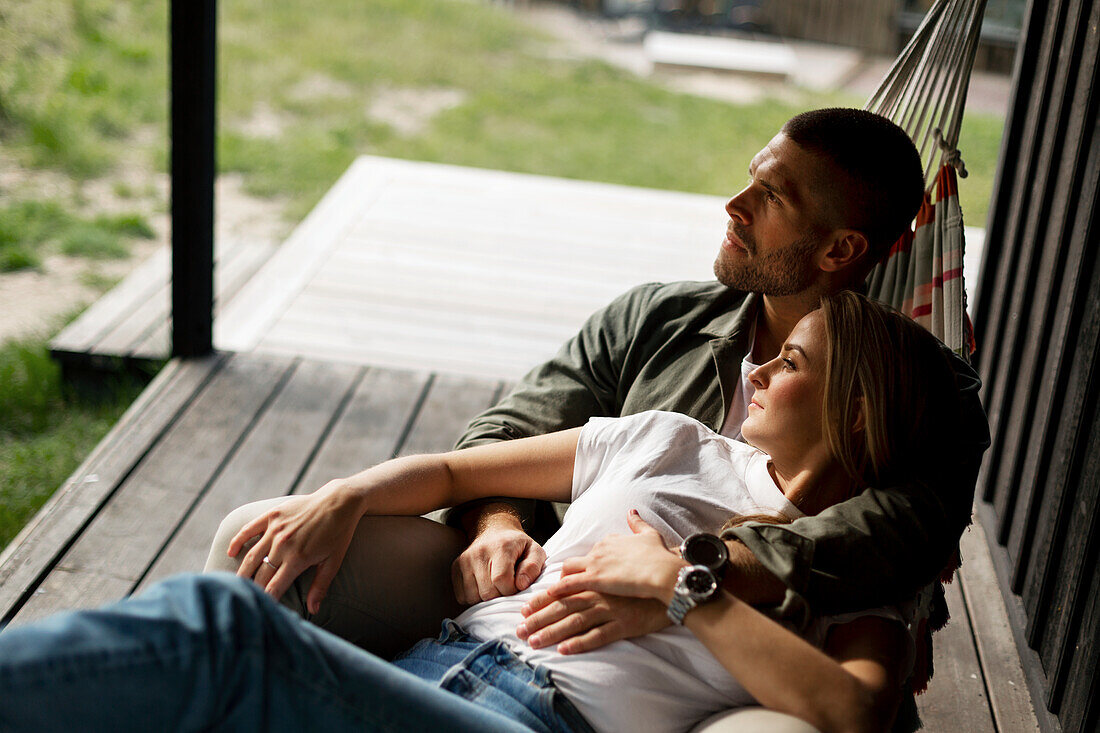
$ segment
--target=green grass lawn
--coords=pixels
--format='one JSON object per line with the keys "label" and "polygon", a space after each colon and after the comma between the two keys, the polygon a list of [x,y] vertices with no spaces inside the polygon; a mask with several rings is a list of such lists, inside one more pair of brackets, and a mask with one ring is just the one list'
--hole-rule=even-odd
{"label": "green grass lawn", "polygon": [[111,377],[94,395],[80,392],[63,382],[59,368],[50,358],[44,344],[39,341],[7,343],[0,347],[0,548],[6,545],[80,463],[140,392],[145,380],[121,376]]}
{"label": "green grass lawn", "polygon": [[[808,93],[738,105],[672,92],[601,62],[554,58],[549,40],[497,5],[467,0],[333,0],[329,2],[224,0],[219,3],[219,169],[243,174],[247,190],[258,195],[284,197],[291,223],[303,217],[359,154],[372,154],[722,195],[741,187],[750,158],[793,113],[819,105],[859,106],[863,100]],[[123,173],[126,167],[164,172],[167,158],[167,4],[159,0],[73,0],[46,3],[0,0],[0,161],[75,182],[72,195],[39,186],[0,188],[0,271],[37,267],[51,251],[88,258],[125,256],[132,240],[149,235],[147,218],[166,202],[156,199],[151,182],[135,184]],[[78,464],[136,393],[135,383],[116,385],[113,399],[93,403],[66,390],[40,341],[2,347],[0,365],[0,546]],[[963,125],[962,151],[972,176],[960,185],[967,223],[984,225],[1003,120],[971,113]],[[370,114],[372,102],[388,94],[443,91],[458,101],[412,130]],[[119,200],[134,200],[134,212],[108,218],[89,208],[80,187],[104,182]]]}

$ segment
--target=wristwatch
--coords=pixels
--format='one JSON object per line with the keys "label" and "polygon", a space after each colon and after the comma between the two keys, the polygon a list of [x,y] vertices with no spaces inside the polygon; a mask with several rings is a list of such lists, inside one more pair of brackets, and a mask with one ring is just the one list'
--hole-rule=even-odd
{"label": "wristwatch", "polygon": [[707,567],[721,581],[728,565],[729,553],[725,542],[715,535],[707,533],[697,533],[689,536],[683,541],[680,548],[682,558],[691,565],[701,565]]}
{"label": "wristwatch", "polygon": [[685,615],[697,606],[710,600],[716,596],[720,587],[718,579],[710,568],[703,565],[694,565],[680,569],[674,589],[674,595],[668,606],[667,613],[668,617],[674,624],[682,625]]}

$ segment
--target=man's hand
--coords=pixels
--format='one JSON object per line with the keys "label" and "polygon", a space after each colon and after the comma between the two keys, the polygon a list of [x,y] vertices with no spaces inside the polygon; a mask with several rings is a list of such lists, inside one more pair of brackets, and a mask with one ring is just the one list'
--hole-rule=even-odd
{"label": "man's hand", "polygon": [[575,654],[593,650],[619,640],[641,636],[657,631],[669,625],[665,605],[653,599],[621,597],[592,591],[585,591],[556,599],[544,592],[537,595],[523,607],[522,612],[527,619],[517,628],[517,635],[534,649],[558,644],[557,651],[563,654]]}
{"label": "man's hand", "polygon": [[542,547],[523,531],[521,521],[511,512],[501,512],[484,516],[478,523],[476,536],[452,565],[452,579],[456,598],[460,604],[468,605],[502,596],[512,595],[529,587],[542,571],[547,556]]}

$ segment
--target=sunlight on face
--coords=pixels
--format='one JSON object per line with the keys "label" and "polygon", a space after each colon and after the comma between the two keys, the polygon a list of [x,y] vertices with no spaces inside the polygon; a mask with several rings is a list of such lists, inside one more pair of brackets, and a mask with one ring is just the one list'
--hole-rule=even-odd
{"label": "sunlight on face", "polygon": [[742,427],[742,434],[749,443],[768,454],[774,459],[790,461],[827,452],[822,423],[827,345],[823,314],[818,309],[803,317],[794,328],[777,356],[752,372],[749,379],[757,389],[748,410],[748,416]]}

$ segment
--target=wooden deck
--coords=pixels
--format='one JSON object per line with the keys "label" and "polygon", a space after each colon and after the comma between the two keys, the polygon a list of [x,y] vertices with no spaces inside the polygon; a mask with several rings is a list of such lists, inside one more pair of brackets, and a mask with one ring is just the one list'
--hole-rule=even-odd
{"label": "wooden deck", "polygon": [[326,481],[399,454],[445,451],[470,417],[495,402],[503,386],[498,382],[422,372],[363,367],[266,355],[223,355],[189,362],[174,361],[164,369],[103,442],[0,557],[0,620],[22,623],[61,609],[92,606],[118,599],[172,573],[201,570],[218,521],[233,508],[251,500],[315,489]]}
{"label": "wooden deck", "polygon": [[[92,606],[128,595],[175,571],[201,570],[217,522],[230,510],[250,500],[315,489],[327,480],[396,455],[448,449],[469,418],[497,400],[508,382],[553,352],[591,312],[630,286],[647,280],[706,279],[725,219],[720,198],[362,157],[277,252],[220,251],[216,343],[224,352],[201,360],[170,361],[124,417],[30,524],[0,555],[0,622],[23,623],[61,609]],[[981,526],[964,536],[964,568],[948,592],[953,620],[937,637],[935,677],[928,693],[917,699],[927,731],[1038,731]],[[76,321],[53,345],[56,352],[81,362],[167,355],[167,258],[151,262]]]}

